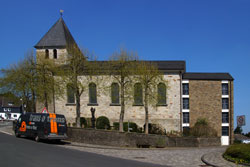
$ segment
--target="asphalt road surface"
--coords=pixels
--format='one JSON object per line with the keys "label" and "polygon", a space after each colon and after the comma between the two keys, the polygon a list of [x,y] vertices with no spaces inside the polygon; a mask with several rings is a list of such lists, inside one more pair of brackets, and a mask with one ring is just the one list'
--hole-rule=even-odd
{"label": "asphalt road surface", "polygon": [[68,149],[56,146],[55,144],[51,143],[42,142],[38,143],[32,140],[25,138],[17,138],[14,136],[4,134],[0,132],[0,167],[159,167],[161,166],[147,163],[143,163],[135,161],[127,160],[105,156],[86,152]]}

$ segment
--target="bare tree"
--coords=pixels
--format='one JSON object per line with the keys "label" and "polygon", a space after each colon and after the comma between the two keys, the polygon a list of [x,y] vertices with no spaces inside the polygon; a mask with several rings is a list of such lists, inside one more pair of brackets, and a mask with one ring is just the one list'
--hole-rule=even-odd
{"label": "bare tree", "polygon": [[131,88],[132,78],[131,78],[133,73],[134,63],[137,59],[137,54],[133,53],[134,52],[129,52],[123,49],[121,49],[120,52],[117,52],[113,54],[108,62],[109,64],[109,72],[110,74],[119,85],[120,87],[121,92],[120,94],[121,104],[121,108],[119,120],[119,131],[122,132],[123,132],[123,123],[125,111],[125,103],[128,98],[131,97]]}
{"label": "bare tree", "polygon": [[[157,65],[152,62],[143,61],[139,61],[137,62],[136,63],[136,71],[135,80],[141,84],[142,85],[144,101],[145,117],[145,133],[148,134],[149,130],[148,126],[149,122],[149,106],[156,106],[157,104],[161,105],[165,103],[166,103],[166,89],[161,89],[161,87],[158,87],[159,83],[166,85],[168,83],[164,80],[163,75],[158,69]],[[168,86],[164,87],[167,88],[167,87]]]}
{"label": "bare tree", "polygon": [[[73,45],[71,45],[67,46],[68,56],[66,63],[66,64],[63,68],[65,72],[63,79],[66,83],[67,86],[70,87],[74,94],[76,101],[76,123],[77,127],[80,127],[80,116],[81,106],[80,99],[82,94],[88,86],[88,81],[92,79],[92,76],[96,74],[98,72],[96,67],[95,65],[95,61],[90,61],[89,59],[93,56],[85,49],[80,50],[76,44]],[[85,79],[85,81],[82,81],[81,77]]]}

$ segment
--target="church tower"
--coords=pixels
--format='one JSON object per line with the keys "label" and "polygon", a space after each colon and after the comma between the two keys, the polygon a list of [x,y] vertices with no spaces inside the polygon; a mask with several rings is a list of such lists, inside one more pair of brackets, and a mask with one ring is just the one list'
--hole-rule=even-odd
{"label": "church tower", "polygon": [[54,60],[56,64],[65,64],[67,59],[68,54],[67,51],[66,47],[70,45],[74,45],[77,46],[75,41],[71,34],[62,17],[59,18],[59,19],[49,30],[42,38],[34,47],[36,48],[36,54],[37,58],[41,57],[42,58]]}

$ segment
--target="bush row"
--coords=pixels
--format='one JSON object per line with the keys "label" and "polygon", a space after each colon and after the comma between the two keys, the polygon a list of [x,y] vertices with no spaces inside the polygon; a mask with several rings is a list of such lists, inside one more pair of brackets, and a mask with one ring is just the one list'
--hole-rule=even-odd
{"label": "bush row", "polygon": [[[110,130],[111,128],[110,122],[108,118],[104,116],[101,116],[96,119],[96,128],[99,129],[105,129]],[[139,127],[136,123],[132,122],[123,122],[123,128],[124,132],[127,132],[129,127],[131,129],[128,131],[133,132],[142,133],[144,132],[142,127]],[[167,133],[166,132],[164,128],[157,124],[153,124],[149,123],[149,133],[152,134],[159,134],[163,135]],[[89,118],[81,117],[80,120],[81,127],[86,128],[90,128],[92,127],[91,118]],[[113,125],[112,129],[115,130],[119,130],[119,122],[114,122]],[[72,123],[72,126],[75,127],[76,127],[76,123]],[[68,125],[69,126],[71,126],[70,122]],[[145,129],[145,124],[144,127]]]}

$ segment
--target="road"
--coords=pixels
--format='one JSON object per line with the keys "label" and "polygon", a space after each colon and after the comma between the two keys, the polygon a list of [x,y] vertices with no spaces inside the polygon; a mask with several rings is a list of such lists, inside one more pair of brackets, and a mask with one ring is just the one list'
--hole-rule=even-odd
{"label": "road", "polygon": [[50,167],[118,167],[116,166],[123,167],[160,167],[160,165],[157,165],[129,160],[111,157],[82,151],[72,150],[61,147],[56,146],[55,144],[42,142],[38,143],[32,140],[25,138],[16,138],[13,136],[5,134],[0,132],[0,167],[23,167],[21,166],[29,167],[45,167],[43,166]]}

